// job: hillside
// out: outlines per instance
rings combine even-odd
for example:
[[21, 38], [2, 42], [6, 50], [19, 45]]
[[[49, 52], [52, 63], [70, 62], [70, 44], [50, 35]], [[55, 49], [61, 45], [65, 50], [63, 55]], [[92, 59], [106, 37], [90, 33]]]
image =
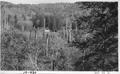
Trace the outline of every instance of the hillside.
[[0, 1], [1, 9], [1, 62], [1, 69], [4, 70], [27, 70], [48, 71], [118, 71], [118, 8], [118, 3], [116, 2], [83, 2], [69, 3], [37, 4], [16, 4]]

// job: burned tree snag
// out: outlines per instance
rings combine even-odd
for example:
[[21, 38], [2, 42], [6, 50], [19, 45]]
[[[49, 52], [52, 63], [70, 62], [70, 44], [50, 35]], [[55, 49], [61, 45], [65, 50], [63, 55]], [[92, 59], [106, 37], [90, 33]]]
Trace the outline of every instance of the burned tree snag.
[[43, 32], [43, 39], [45, 36], [45, 25], [46, 23], [45, 22], [46, 20], [44, 16], [44, 21]]

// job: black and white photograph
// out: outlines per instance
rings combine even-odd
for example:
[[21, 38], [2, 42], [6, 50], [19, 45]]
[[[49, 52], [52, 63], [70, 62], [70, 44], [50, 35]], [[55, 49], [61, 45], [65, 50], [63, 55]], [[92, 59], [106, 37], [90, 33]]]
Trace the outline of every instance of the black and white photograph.
[[0, 28], [0, 41], [1, 39], [0, 46], [0, 67], [1, 71], [80, 71], [101, 71], [118, 72], [119, 70], [118, 36], [118, 1], [105, 2], [99, 1], [92, 1], [66, 0], [0, 0], [0, 18], [1, 16], [0, 23], [1, 21]]

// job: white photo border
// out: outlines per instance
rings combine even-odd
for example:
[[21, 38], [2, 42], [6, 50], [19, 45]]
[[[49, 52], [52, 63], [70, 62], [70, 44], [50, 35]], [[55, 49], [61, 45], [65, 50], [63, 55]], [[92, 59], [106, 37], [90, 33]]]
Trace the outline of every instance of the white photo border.
[[[73, 0], [76, 2], [77, 1], [84, 2], [88, 1], [86, 2], [100, 2], [98, 1], [102, 2], [100, 1], [105, 2], [118, 2], [118, 53], [119, 63], [118, 61], [119, 67], [119, 71], [118, 72], [114, 71], [113, 72], [109, 72], [109, 74], [120, 74], [120, 44], [119, 46], [120, 42], [120, 39], [119, 41], [120, 37], [120, 1], [118, 0]], [[94, 71], [36, 71], [36, 74], [102, 74], [102, 71], [101, 71], [98, 73]], [[5, 71], [0, 70], [0, 74], [24, 74], [26, 71]], [[1, 42], [1, 24], [0, 25], [0, 44]], [[0, 63], [1, 61], [1, 43], [0, 45]], [[1, 7], [0, 9], [0, 18], [1, 16], [0, 20], [0, 24], [1, 23], [1, 17], [2, 19], [1, 14]], [[108, 74], [108, 72], [105, 72], [105, 74]], [[0, 64], [0, 69], [1, 67], [1, 62]], [[5, 0], [0, 0], [0, 1], [4, 1]], [[61, 2], [64, 0], [60, 0]], [[27, 72], [31, 72], [29, 71], [27, 71]], [[32, 0], [27, 0], [30, 1]], [[67, 0], [69, 1], [71, 0]]]

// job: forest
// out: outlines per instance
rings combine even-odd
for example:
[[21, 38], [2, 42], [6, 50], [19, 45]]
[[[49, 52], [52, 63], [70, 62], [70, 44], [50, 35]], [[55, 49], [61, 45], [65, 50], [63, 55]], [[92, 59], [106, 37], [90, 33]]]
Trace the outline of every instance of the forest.
[[1, 70], [7, 70], [11, 71], [15, 70], [19, 71], [26, 70], [47, 71], [118, 71], [118, 2], [86, 2], [64, 3], [42, 4], [15, 4], [8, 2], [0, 1], [1, 11], [1, 62], [0, 60], [1, 66]]

